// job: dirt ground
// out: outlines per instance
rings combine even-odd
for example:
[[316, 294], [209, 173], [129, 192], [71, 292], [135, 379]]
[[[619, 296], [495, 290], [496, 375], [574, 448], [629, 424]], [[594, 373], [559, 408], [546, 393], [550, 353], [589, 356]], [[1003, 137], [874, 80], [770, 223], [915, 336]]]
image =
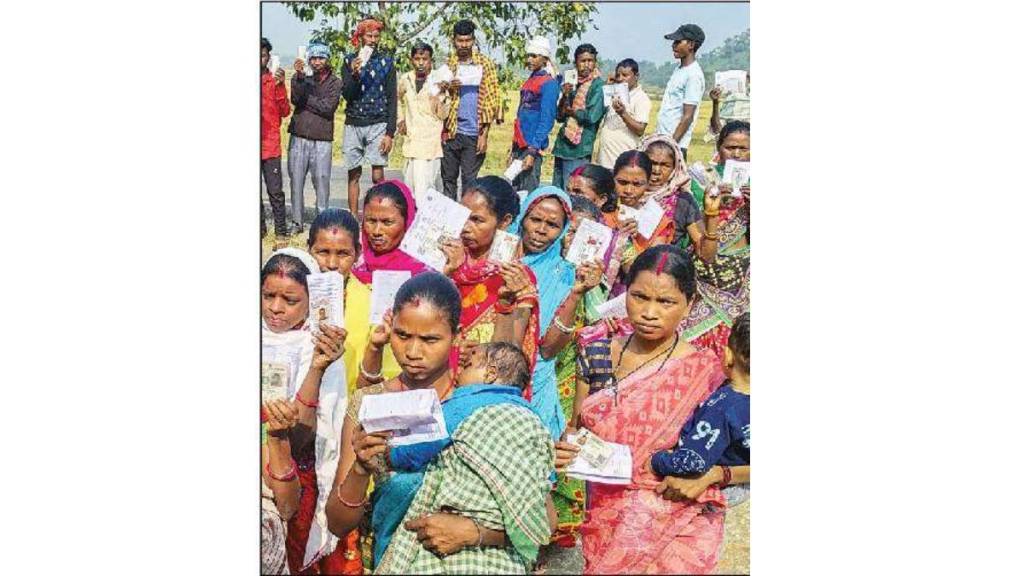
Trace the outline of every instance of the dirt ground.
[[726, 515], [724, 543], [724, 548], [714, 574], [750, 574], [749, 552], [750, 546], [749, 540], [750, 530], [749, 518], [750, 506], [750, 500], [729, 509]]

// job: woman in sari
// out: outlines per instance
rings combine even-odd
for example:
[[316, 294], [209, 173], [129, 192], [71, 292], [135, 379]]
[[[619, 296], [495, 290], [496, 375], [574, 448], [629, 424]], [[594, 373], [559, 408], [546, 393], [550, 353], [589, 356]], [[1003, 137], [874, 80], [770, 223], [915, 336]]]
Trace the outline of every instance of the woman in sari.
[[[412, 191], [400, 180], [385, 180], [369, 189], [364, 200], [360, 258], [350, 271], [364, 287], [371, 287], [374, 271], [408, 271], [414, 275], [429, 269], [422, 263], [398, 248], [416, 216], [416, 203]], [[357, 386], [379, 382], [397, 375], [400, 369], [388, 345], [379, 350], [373, 350], [368, 338], [352, 342], [356, 348], [363, 351], [358, 364], [360, 375]], [[352, 314], [361, 333], [368, 333], [372, 328], [368, 326], [370, 297], [368, 288], [364, 296], [353, 303]], [[350, 315], [346, 306], [346, 321]], [[367, 331], [361, 330], [365, 324]]]
[[[321, 271], [336, 271], [344, 277], [344, 318], [347, 335], [344, 348], [345, 381], [349, 398], [355, 391], [365, 348], [370, 333], [369, 316], [370, 288], [350, 272], [360, 253], [360, 225], [351, 212], [337, 208], [328, 208], [317, 215], [310, 227], [307, 246]], [[338, 542], [333, 552], [319, 560], [319, 572], [325, 574], [362, 574], [362, 562], [359, 547], [358, 533], [354, 530], [346, 539]]]
[[[584, 294], [599, 283], [604, 268], [598, 263], [586, 263], [578, 269], [562, 257], [563, 239], [568, 229], [572, 208], [569, 196], [562, 190], [553, 186], [543, 186], [528, 194], [522, 204], [523, 210], [509, 231], [520, 236], [522, 261], [538, 280], [539, 334], [543, 334], [533, 375], [531, 403], [542, 417], [554, 440], [560, 438], [565, 428], [566, 419], [559, 405], [555, 367], [556, 356], [569, 341], [574, 331], [576, 308]], [[517, 309], [516, 314], [523, 315], [525, 310]], [[521, 278], [517, 285], [523, 285], [527, 282]]]
[[288, 400], [279, 399], [263, 403], [261, 413], [261, 574], [289, 574], [285, 543], [287, 531], [286, 524], [294, 514], [299, 504], [300, 488], [294, 461], [292, 457], [288, 435], [297, 418], [297, 412]]
[[[626, 307], [635, 331], [630, 337], [598, 340], [585, 347], [579, 357], [579, 418], [582, 425], [604, 440], [629, 446], [632, 457], [632, 479], [628, 485], [588, 483], [588, 515], [581, 528], [587, 573], [708, 573], [715, 567], [722, 535], [724, 499], [718, 487], [710, 486], [694, 500], [672, 500], [666, 494], [667, 484], [651, 472], [648, 462], [652, 453], [675, 446], [680, 430], [699, 404], [720, 386], [724, 379], [719, 360], [709, 351], [697, 351], [678, 336], [677, 327], [688, 312], [695, 290], [694, 272], [689, 257], [673, 246], [655, 246], [639, 256], [628, 274]], [[556, 443], [556, 469], [564, 469], [579, 451], [575, 444]]]
[[698, 348], [711, 350], [722, 358], [734, 320], [749, 310], [749, 270], [750, 252], [749, 235], [750, 213], [750, 186], [743, 187], [738, 196], [734, 195], [730, 184], [721, 182], [726, 160], [750, 161], [750, 124], [744, 121], [731, 121], [724, 126], [718, 138], [717, 161], [709, 171], [697, 165], [693, 173], [703, 178], [711, 190], [707, 191], [698, 183], [695, 187], [695, 195], [703, 205], [703, 224], [694, 246], [698, 298], [682, 327], [684, 337]]
[[332, 485], [339, 452], [339, 432], [334, 426], [347, 407], [343, 361], [338, 361], [344, 349], [345, 329], [321, 323], [319, 336], [311, 333], [308, 326], [308, 294], [306, 275], [320, 272], [316, 261], [303, 251], [288, 247], [273, 254], [261, 270], [262, 371], [277, 373], [287, 382], [286, 395], [297, 412], [297, 424], [291, 428], [290, 444], [301, 488], [298, 512], [289, 520], [286, 541], [287, 557], [291, 573], [317, 573], [317, 562], [334, 548], [335, 542], [327, 530], [324, 507], [328, 487]]
[[[535, 362], [538, 343], [538, 324], [536, 280], [520, 263], [496, 263], [489, 257], [496, 233], [507, 229], [520, 212], [519, 199], [511, 185], [505, 180], [496, 176], [486, 176], [478, 179], [463, 195], [461, 203], [471, 211], [459, 241], [443, 243], [442, 248], [449, 259], [444, 273], [452, 278], [459, 290], [462, 303], [460, 333], [454, 355], [460, 350], [468, 351], [475, 344], [502, 341], [514, 344], [523, 351], [532, 368]], [[516, 308], [525, 310], [525, 314], [512, 316]], [[529, 388], [525, 398], [530, 399]], [[526, 283], [522, 282], [525, 273]]]
[[672, 238], [671, 243], [684, 248], [691, 242], [697, 242], [699, 235], [698, 224], [700, 220], [700, 210], [691, 192], [691, 180], [680, 148], [672, 138], [663, 134], [652, 134], [642, 139], [637, 149], [645, 152], [651, 161], [652, 170], [644, 202], [652, 198], [659, 202], [666, 215], [659, 228], [672, 226]]
[[[539, 451], [543, 466], [525, 461], [506, 462], [506, 470], [495, 470], [490, 459], [502, 457], [491, 453], [528, 440], [536, 445], [538, 436], [550, 447], [550, 441], [534, 415], [526, 419], [518, 412], [510, 424], [504, 412], [497, 419], [493, 413], [475, 414], [462, 424], [455, 442], [466, 441], [471, 454], [482, 457], [480, 470], [490, 474], [496, 489], [510, 495], [510, 502], [477, 502], [482, 518], [445, 513], [433, 505], [439, 483], [447, 483], [446, 496], [456, 497], [467, 476], [445, 477], [457, 464], [438, 469], [432, 465], [424, 472], [387, 471], [382, 456], [387, 448], [387, 433], [365, 434], [358, 423], [358, 410], [365, 395], [433, 388], [443, 402], [454, 390], [449, 361], [461, 314], [461, 299], [452, 282], [440, 274], [427, 272], [406, 282], [397, 294], [393, 310], [373, 333], [373, 341], [390, 340], [403, 370], [397, 378], [358, 390], [354, 395], [342, 431], [343, 452], [327, 509], [329, 525], [333, 533], [344, 536], [368, 518], [373, 538], [373, 564], [380, 565], [387, 550], [391, 555], [389, 573], [423, 573], [431, 569], [464, 565], [492, 561], [503, 568], [522, 573], [525, 565], [516, 554], [505, 548], [507, 526], [511, 525], [510, 540], [528, 550], [534, 530], [525, 531], [513, 521], [518, 513], [532, 518], [536, 513], [532, 492], [539, 492], [542, 514], [548, 485], [546, 478], [551, 466], [551, 452]], [[509, 477], [529, 472], [533, 467], [543, 481], [531, 486], [508, 481]], [[494, 444], [495, 434], [514, 436], [515, 440], [488, 448], [477, 446], [482, 441]], [[488, 493], [488, 488], [478, 485], [468, 498]], [[373, 476], [374, 488], [370, 499], [365, 496]], [[430, 549], [446, 555], [442, 558], [423, 553]], [[451, 458], [455, 451], [450, 448], [438, 458]], [[393, 538], [400, 542], [396, 552], [390, 552]], [[466, 511], [474, 508], [460, 502], [458, 508]], [[404, 516], [408, 521], [400, 528]]]

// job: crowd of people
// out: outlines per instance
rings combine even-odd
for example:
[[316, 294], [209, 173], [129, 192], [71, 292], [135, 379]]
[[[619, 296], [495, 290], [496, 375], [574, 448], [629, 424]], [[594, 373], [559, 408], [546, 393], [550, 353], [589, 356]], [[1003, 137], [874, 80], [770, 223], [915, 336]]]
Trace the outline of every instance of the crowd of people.
[[[687, 23], [666, 36], [678, 61], [654, 120], [636, 61], [625, 58], [607, 78], [598, 70], [597, 49], [588, 43], [575, 47], [573, 75], [556, 71], [547, 38], [529, 39], [511, 148], [493, 151], [522, 166], [515, 175], [479, 175], [502, 100], [494, 62], [477, 49], [473, 22], [456, 23], [447, 68], [470, 65], [483, 69], [478, 85], [462, 85], [457, 75], [433, 85], [434, 49], [419, 41], [410, 50], [412, 70], [399, 74], [394, 55], [377, 48], [383, 24], [369, 17], [355, 27], [339, 78], [330, 67], [328, 46], [312, 42], [287, 87], [283, 69], [269, 70], [271, 45], [261, 40], [262, 166], [277, 237], [304, 234], [302, 191], [308, 171], [316, 191], [316, 214], [302, 248], [277, 249], [261, 268], [263, 367], [290, 375], [289, 396], [262, 405], [262, 571], [266, 574], [471, 574], [542, 573], [578, 557], [577, 573], [708, 573], [715, 569], [723, 547], [723, 524], [730, 507], [748, 498], [750, 473], [749, 184], [737, 190], [722, 177], [726, 162], [750, 160], [750, 122], [720, 113], [717, 90], [711, 128], [718, 135], [712, 159], [687, 164], [687, 153], [706, 86], [695, 54], [705, 39], [700, 27]], [[440, 401], [448, 438], [428, 443], [392, 445], [392, 432], [367, 432], [360, 422], [360, 407], [373, 394], [433, 389]], [[470, 211], [460, 237], [440, 240], [446, 262], [439, 271], [400, 249], [417, 216], [417, 202], [430, 189], [438, 190]], [[566, 474], [579, 457], [581, 432], [628, 448], [633, 465], [625, 485], [580, 479]], [[331, 271], [343, 276], [343, 327], [310, 316], [308, 275]], [[328, 207], [334, 116], [342, 98], [346, 100], [343, 142], [350, 210]], [[574, 264], [565, 258], [580, 225], [588, 220], [613, 230], [608, 249], [591, 261]], [[376, 272], [409, 272], [382, 321], [370, 323], [372, 289]], [[291, 216], [286, 212], [281, 171], [280, 124], [288, 115]], [[519, 237], [512, 262], [488, 259], [498, 230]], [[384, 167], [397, 134], [407, 163], [402, 179], [385, 180]], [[662, 217], [652, 232], [641, 235], [635, 211], [654, 204]], [[605, 105], [604, 85], [623, 84], [630, 97]], [[624, 296], [625, 315], [609, 316], [603, 304]], [[541, 183], [541, 165], [553, 156], [554, 181]], [[358, 180], [369, 162], [373, 184], [364, 194]]]

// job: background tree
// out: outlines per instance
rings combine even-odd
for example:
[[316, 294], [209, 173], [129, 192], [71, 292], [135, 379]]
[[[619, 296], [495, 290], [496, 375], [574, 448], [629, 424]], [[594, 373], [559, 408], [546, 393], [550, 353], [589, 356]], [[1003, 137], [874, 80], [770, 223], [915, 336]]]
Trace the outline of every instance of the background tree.
[[313, 39], [325, 42], [332, 48], [331, 65], [339, 70], [343, 55], [354, 50], [350, 43], [351, 32], [363, 17], [372, 16], [385, 23], [380, 45], [395, 54], [401, 71], [410, 70], [409, 48], [417, 40], [427, 41], [435, 49], [435, 66], [444, 61], [451, 48], [452, 27], [461, 19], [471, 19], [477, 26], [477, 41], [487, 54], [503, 64], [499, 66], [499, 80], [504, 88], [517, 89], [521, 70], [525, 65], [525, 45], [529, 38], [539, 34], [554, 39], [556, 48], [555, 61], [566, 61], [570, 53], [569, 41], [580, 36], [592, 23], [592, 14], [597, 10], [593, 2], [375, 2], [288, 2], [284, 3], [296, 17], [305, 22], [320, 20], [320, 27], [312, 32]]

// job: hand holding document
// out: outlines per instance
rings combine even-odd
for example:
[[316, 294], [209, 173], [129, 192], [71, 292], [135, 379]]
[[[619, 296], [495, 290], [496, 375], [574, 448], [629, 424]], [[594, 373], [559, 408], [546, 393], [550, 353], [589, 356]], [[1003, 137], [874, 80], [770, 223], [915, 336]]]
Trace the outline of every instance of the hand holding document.
[[625, 485], [631, 483], [632, 473], [632, 456], [628, 446], [605, 441], [586, 429], [581, 429], [579, 433], [568, 435], [567, 441], [578, 445], [582, 448], [577, 457], [566, 469], [566, 476], [598, 483]]
[[470, 215], [469, 209], [433, 189], [428, 189], [417, 207], [417, 213], [413, 223], [405, 235], [400, 245], [401, 250], [438, 271], [443, 271], [448, 259], [439, 246], [445, 238], [458, 239]]
[[330, 271], [323, 273], [307, 275], [307, 282], [309, 298], [309, 321], [311, 330], [315, 334], [320, 335], [320, 323], [325, 323], [337, 327], [344, 327], [344, 277], [336, 271]]
[[307, 57], [307, 47], [304, 45], [300, 45], [298, 48], [297, 55], [298, 59], [302, 61], [304, 65], [304, 74], [307, 76], [312, 76], [313, 72], [312, 68], [309, 64]]
[[478, 86], [482, 83], [483, 67], [479, 65], [470, 65], [460, 64], [457, 69], [456, 78], [458, 78], [462, 86]]
[[723, 183], [731, 185], [732, 188], [731, 195], [738, 198], [742, 196], [741, 187], [749, 185], [750, 173], [750, 161], [739, 161], [731, 160], [726, 160], [722, 179]]
[[578, 72], [574, 67], [565, 71], [563, 75], [563, 84], [569, 84], [575, 86], [577, 82], [578, 78]]
[[609, 318], [611, 319], [628, 317], [625, 303], [626, 297], [625, 292], [614, 298], [608, 300], [596, 306], [596, 310], [600, 318]]
[[504, 178], [510, 182], [516, 178], [523, 170], [523, 159], [516, 159], [511, 162], [506, 170], [503, 175]]
[[276, 74], [277, 70], [280, 69], [280, 56], [273, 54], [270, 57], [269, 68], [270, 74]]
[[394, 431], [389, 443], [393, 446], [412, 444], [442, 439], [448, 436], [444, 418], [436, 391], [432, 388], [402, 392], [367, 395], [363, 399], [358, 415], [359, 421], [366, 432]]
[[269, 362], [261, 362], [261, 399], [263, 403], [270, 402], [276, 400], [288, 398], [288, 390], [290, 377], [288, 364]]
[[650, 239], [664, 215], [664, 211], [658, 202], [652, 198], [647, 201], [639, 210], [636, 215], [637, 227], [638, 232], [647, 239]]
[[509, 263], [513, 261], [518, 246], [520, 241], [520, 237], [514, 234], [508, 233], [502, 230], [495, 230], [495, 233], [488, 256], [488, 260], [501, 263]]
[[374, 51], [374, 48], [370, 46], [363, 46], [360, 50], [357, 57], [364, 66], [369, 60], [371, 58]]
[[607, 107], [611, 107], [613, 98], [617, 97], [625, 105], [629, 105], [629, 89], [627, 84], [620, 82], [619, 83], [607, 84], [603, 86], [604, 104]]
[[727, 70], [723, 71], [719, 71], [715, 73], [715, 86], [722, 88], [723, 92], [728, 93], [732, 93], [745, 94], [747, 89], [747, 72], [743, 70]]
[[589, 219], [584, 219], [579, 225], [566, 255], [565, 259], [578, 266], [587, 262], [602, 261], [612, 239], [613, 232], [609, 227]]
[[396, 295], [402, 284], [411, 277], [411, 273], [407, 271], [388, 271], [376, 270], [372, 272], [371, 291], [371, 302], [369, 323], [376, 326], [382, 322], [385, 312], [393, 307]]

